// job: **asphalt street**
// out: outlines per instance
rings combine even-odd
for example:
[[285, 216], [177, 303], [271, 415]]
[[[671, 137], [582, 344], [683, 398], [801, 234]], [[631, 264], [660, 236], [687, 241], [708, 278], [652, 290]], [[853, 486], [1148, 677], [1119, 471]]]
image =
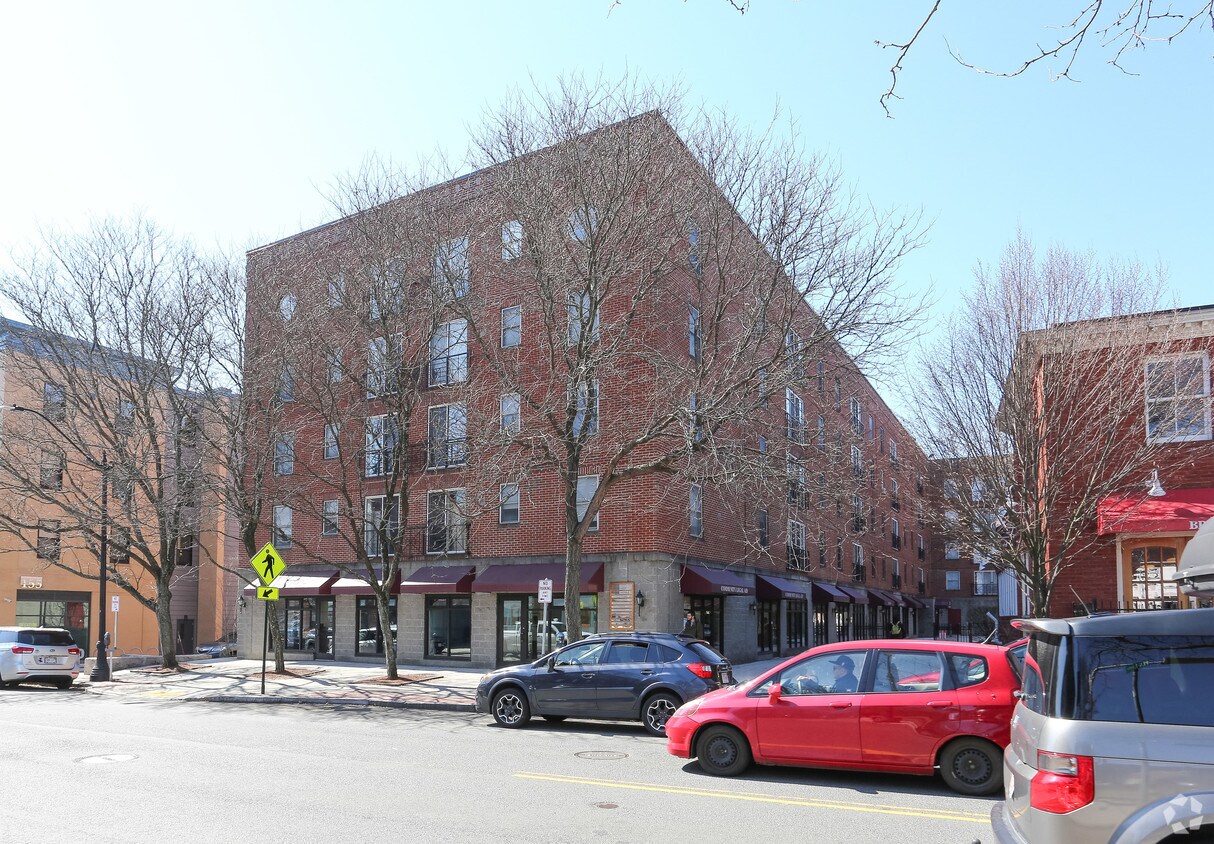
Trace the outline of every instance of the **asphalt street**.
[[556, 725], [539, 720], [522, 730], [499, 729], [489, 718], [473, 714], [356, 707], [197, 703], [177, 701], [121, 701], [27, 685], [0, 693], [0, 842], [252, 842], [483, 841], [706, 842], [750, 840], [860, 842], [990, 842], [989, 800], [952, 795], [937, 779], [757, 767], [736, 780], [708, 777], [636, 726], [572, 721]]

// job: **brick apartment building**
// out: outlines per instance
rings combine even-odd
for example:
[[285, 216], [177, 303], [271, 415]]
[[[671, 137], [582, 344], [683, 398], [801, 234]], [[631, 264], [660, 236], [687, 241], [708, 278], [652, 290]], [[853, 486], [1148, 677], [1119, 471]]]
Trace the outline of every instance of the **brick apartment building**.
[[[575, 502], [581, 520], [611, 457], [593, 439], [628, 433], [660, 390], [663, 362], [700, 363], [715, 331], [741, 331], [741, 323], [707, 318], [718, 302], [695, 299], [697, 284], [709, 271], [700, 262], [701, 229], [654, 227], [644, 235], [682, 258], [654, 284], [662, 291], [623, 329], [609, 298], [589, 321], [578, 293], [540, 294], [521, 270], [523, 241], [548, 226], [576, 248], [592, 225], [612, 226], [609, 215], [550, 206], [550, 220], [520, 220], [494, 196], [513, 160], [366, 210], [249, 252], [249, 336], [296, 332], [304, 336], [281, 372], [321, 374], [317, 385], [279, 392], [291, 430], [283, 435], [262, 539], [275, 541], [289, 567], [279, 582], [287, 652], [295, 657], [382, 660], [384, 647], [372, 591], [342, 533], [348, 518], [368, 554], [387, 554], [375, 525], [388, 521], [401, 536], [400, 578], [390, 584], [399, 662], [489, 666], [532, 660], [542, 652], [544, 633], [537, 581], [551, 578], [555, 597], [550, 635], [562, 635], [567, 519], [566, 490], [552, 465], [533, 465], [523, 472], [500, 453], [518, 454], [529, 431], [542, 438], [547, 397], [556, 395], [561, 416], [567, 392], [574, 426], [592, 426]], [[726, 436], [752, 473], [774, 465], [778, 483], [745, 490], [691, 470], [635, 474], [612, 488], [584, 536], [579, 591], [583, 632], [681, 629], [685, 610], [695, 610], [704, 636], [737, 661], [792, 653], [818, 643], [880, 634], [898, 617], [915, 633], [930, 633], [928, 536], [923, 517], [927, 461], [912, 438], [838, 344], [799, 345], [813, 331], [814, 315], [800, 299], [771, 341], [790, 351], [776, 389], [754, 391], [752, 409], [712, 433], [700, 432], [696, 391], [687, 396], [688, 463], [694, 470], [700, 437]], [[360, 286], [359, 258], [349, 244], [364, 236], [369, 217], [418, 207], [445, 223], [441, 236], [403, 227], [398, 238], [430, 239], [422, 268], [457, 265], [455, 287], [420, 337], [407, 328], [386, 338], [365, 315], [379, 308]], [[631, 344], [581, 388], [550, 378], [544, 364], [587, 340], [607, 347], [626, 330]], [[680, 166], [694, 166], [685, 147], [662, 117], [651, 114], [597, 132], [606, 142], [640, 124]], [[398, 437], [412, 456], [404, 508], [385, 489], [379, 451]], [[416, 402], [398, 435], [378, 397], [383, 359], [407, 363], [391, 390]], [[260, 653], [264, 605], [247, 590], [239, 631], [241, 654]], [[485, 428], [509, 435], [513, 451], [497, 449]], [[657, 444], [640, 444], [635, 461], [654, 456]], [[403, 289], [427, 296], [427, 281]]]

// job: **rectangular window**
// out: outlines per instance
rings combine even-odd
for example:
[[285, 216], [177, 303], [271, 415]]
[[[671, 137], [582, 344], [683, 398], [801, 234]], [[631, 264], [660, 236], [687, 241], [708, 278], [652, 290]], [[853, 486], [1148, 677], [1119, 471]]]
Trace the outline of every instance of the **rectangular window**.
[[959, 590], [960, 588], [960, 571], [946, 571], [945, 589], [950, 591]]
[[834, 377], [834, 406], [836, 410], [841, 410], [842, 406], [842, 398], [841, 383], [839, 377]]
[[293, 512], [290, 507], [283, 505], [274, 505], [272, 513], [273, 520], [272, 531], [272, 541], [276, 548], [280, 549], [289, 548], [292, 542], [293, 528]]
[[280, 402], [286, 403], [295, 401], [295, 375], [292, 367], [288, 365], [284, 365], [280, 371], [279, 376], [277, 395]]
[[858, 543], [853, 543], [852, 547], [853, 559], [853, 581], [862, 582], [866, 580], [865, 557], [863, 547]]
[[117, 433], [122, 434], [130, 434], [134, 428], [135, 407], [133, 401], [122, 399], [118, 403], [115, 424]]
[[177, 541], [177, 556], [176, 565], [179, 567], [193, 567], [197, 565], [197, 555], [198, 547], [195, 535], [188, 534], [179, 537]]
[[568, 223], [571, 236], [583, 245], [588, 244], [594, 233], [597, 226], [597, 210], [592, 207], [574, 210], [569, 214]]
[[582, 381], [576, 385], [576, 407], [572, 431], [573, 436], [578, 438], [595, 434], [598, 430], [599, 412], [599, 398], [598, 381], [588, 384]]
[[791, 454], [786, 456], [786, 465], [788, 480], [788, 503], [801, 508], [806, 507], [807, 485], [807, 473], [806, 466]]
[[338, 528], [339, 504], [338, 500], [326, 500], [322, 502], [321, 525], [321, 535], [326, 536], [333, 536], [338, 534]]
[[521, 430], [521, 396], [515, 392], [501, 396], [499, 401], [500, 427], [504, 434], [517, 435]]
[[460, 383], [467, 381], [468, 367], [467, 339], [468, 335], [467, 322], [463, 320], [455, 320], [439, 326], [429, 343], [429, 355], [428, 382], [431, 387]]
[[468, 293], [470, 286], [469, 242], [467, 238], [457, 238], [440, 244], [436, 247], [434, 259], [434, 284], [440, 295], [447, 299], [460, 298]]
[[873, 418], [870, 414], [868, 417], [868, 438], [871, 442], [875, 438], [874, 431], [874, 423]]
[[816, 384], [817, 392], [820, 394], [824, 392], [824, 361], [820, 360], [817, 365]]
[[788, 523], [788, 534], [787, 549], [788, 557], [787, 562], [788, 568], [796, 570], [804, 570], [808, 569], [806, 550], [806, 535], [805, 524], [790, 519]]
[[517, 524], [520, 520], [520, 498], [519, 485], [515, 483], [501, 485], [499, 495], [499, 524]]
[[510, 261], [522, 257], [523, 251], [523, 228], [521, 222], [516, 219], [503, 224], [501, 231], [501, 257], [503, 261]]
[[899, 486], [898, 481], [894, 478], [890, 478], [891, 509], [898, 510], [900, 509], [900, 501]]
[[522, 305], [516, 305], [501, 309], [501, 344], [502, 348], [516, 347], [521, 345], [522, 315]]
[[571, 292], [568, 297], [567, 309], [568, 329], [568, 341], [570, 345], [576, 345], [585, 337], [588, 343], [598, 341], [599, 321], [598, 311], [589, 292]]
[[698, 412], [698, 400], [696, 394], [692, 393], [689, 397], [689, 433], [694, 443], [699, 443], [704, 440], [706, 435], [702, 417]]
[[825, 531], [818, 531], [818, 564], [819, 568], [824, 570], [827, 565], [827, 548]]
[[275, 444], [274, 475], [293, 475], [295, 458], [295, 436], [293, 432], [278, 434]]
[[326, 358], [327, 362], [327, 375], [329, 383], [337, 383], [343, 380], [344, 368], [340, 350], [335, 350], [329, 352]]
[[[358, 637], [355, 651], [360, 655], [382, 654], [384, 650], [383, 634], [380, 625], [377, 599], [373, 597], [358, 597], [357, 604]], [[389, 601], [389, 622], [393, 636], [397, 631], [397, 599], [392, 597]]]
[[889, 444], [890, 454], [890, 459], [891, 467], [898, 468], [898, 450], [896, 441], [891, 440]]
[[323, 459], [335, 459], [339, 457], [338, 428], [337, 424], [326, 424], [324, 429], [323, 452]]
[[756, 519], [758, 534], [758, 542], [760, 547], [765, 549], [769, 547], [768, 518], [768, 510], [765, 508], [760, 508], [757, 512]]
[[368, 497], [364, 499], [364, 545], [368, 557], [379, 557], [393, 554], [401, 535], [399, 519], [399, 498], [393, 495], [389, 504], [386, 495]]
[[689, 499], [690, 531], [691, 536], [696, 537], [703, 537], [703, 529], [702, 486], [698, 484], [690, 484]]
[[691, 306], [689, 309], [689, 326], [688, 330], [689, 346], [689, 354], [691, 358], [698, 360], [701, 352], [700, 345], [700, 315], [697, 307]]
[[63, 478], [65, 466], [65, 454], [57, 450], [43, 450], [41, 455], [40, 472], [40, 487], [45, 490], [61, 490], [63, 486]]
[[945, 542], [945, 559], [953, 560], [960, 558], [960, 546], [958, 542]]
[[998, 594], [998, 586], [997, 582], [998, 572], [994, 570], [979, 570], [974, 572], [973, 594], [978, 595], [989, 596]]
[[805, 427], [804, 418], [804, 408], [802, 399], [790, 388], [786, 388], [786, 401], [787, 435], [790, 442], [799, 443], [804, 442]]
[[434, 658], [454, 660], [471, 660], [472, 599], [468, 596], [435, 596], [426, 597], [426, 658]]
[[442, 468], [464, 465], [467, 461], [467, 418], [465, 404], [459, 403], [429, 407], [428, 413], [428, 467], [433, 468]]
[[900, 524], [897, 518], [891, 518], [890, 523], [890, 535], [892, 548], [896, 550], [900, 550], [901, 546]]
[[387, 415], [367, 417], [365, 434], [365, 477], [377, 477], [392, 474], [394, 467], [394, 458], [396, 453], [398, 434], [395, 417]]
[[51, 561], [58, 561], [60, 554], [60, 522], [56, 520], [39, 520], [38, 525], [36, 543], [36, 556], [40, 559]]
[[384, 337], [369, 339], [368, 346], [366, 384], [368, 399], [395, 392], [393, 387], [392, 368], [394, 364], [391, 358], [388, 339]]
[[852, 473], [854, 478], [859, 479], [863, 478], [864, 472], [862, 452], [858, 446], [853, 445], [851, 448], [851, 459]]
[[344, 305], [346, 297], [346, 287], [344, 275], [338, 274], [329, 278], [327, 284], [327, 304], [330, 309], [335, 309]]
[[758, 452], [762, 455], [767, 453], [768, 449], [768, 445], [766, 437], [762, 435], [758, 435]]
[[865, 520], [863, 499], [857, 494], [853, 494], [852, 499], [852, 511], [853, 531], [857, 533], [863, 532], [867, 528]]
[[52, 421], [64, 421], [66, 413], [66, 394], [63, 386], [52, 382], [45, 382], [43, 389], [43, 402], [42, 413]]
[[825, 451], [826, 445], [826, 425], [824, 416], [820, 415], [818, 417], [817, 432], [817, 441], [816, 439], [817, 448], [821, 451]]
[[688, 228], [688, 250], [689, 264], [696, 277], [699, 278], [703, 275], [700, 241], [700, 230], [697, 223], [691, 222]]
[[465, 493], [463, 489], [449, 489], [429, 492], [427, 496], [427, 553], [450, 554], [463, 554], [468, 552], [468, 537], [469, 523], [465, 508]]
[[[579, 522], [584, 519], [591, 501], [598, 488], [599, 478], [596, 474], [586, 476], [579, 476], [577, 483], [576, 500], [577, 515]], [[593, 532], [599, 530], [599, 513], [596, 513], [588, 529]]]
[[1148, 441], [1191, 441], [1211, 439], [1210, 367], [1208, 354], [1203, 352], [1198, 354], [1187, 354], [1146, 361], [1145, 365], [1146, 433]]
[[862, 410], [859, 401], [854, 397], [850, 399], [850, 413], [851, 423], [853, 430], [858, 436], [863, 436]]

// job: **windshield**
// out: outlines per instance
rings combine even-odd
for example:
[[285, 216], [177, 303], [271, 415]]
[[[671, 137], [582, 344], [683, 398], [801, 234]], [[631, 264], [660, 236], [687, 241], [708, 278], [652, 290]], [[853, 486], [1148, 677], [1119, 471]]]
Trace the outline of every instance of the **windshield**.
[[21, 644], [40, 646], [75, 646], [75, 641], [67, 630], [22, 630], [17, 633], [17, 642]]
[[1186, 636], [1127, 636], [1123, 637], [1077, 638], [1078, 683], [1075, 717], [1084, 720], [1200, 726], [1214, 726], [1214, 709], [1208, 705], [1214, 693], [1214, 644], [1208, 637]]

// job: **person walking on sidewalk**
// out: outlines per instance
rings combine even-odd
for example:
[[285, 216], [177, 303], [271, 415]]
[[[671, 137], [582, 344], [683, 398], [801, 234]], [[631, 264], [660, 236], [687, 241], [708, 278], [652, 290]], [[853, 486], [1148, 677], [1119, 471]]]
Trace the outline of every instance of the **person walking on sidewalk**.
[[687, 610], [683, 627], [680, 635], [699, 639], [703, 639], [703, 632], [702, 627], [698, 621], [694, 610]]

